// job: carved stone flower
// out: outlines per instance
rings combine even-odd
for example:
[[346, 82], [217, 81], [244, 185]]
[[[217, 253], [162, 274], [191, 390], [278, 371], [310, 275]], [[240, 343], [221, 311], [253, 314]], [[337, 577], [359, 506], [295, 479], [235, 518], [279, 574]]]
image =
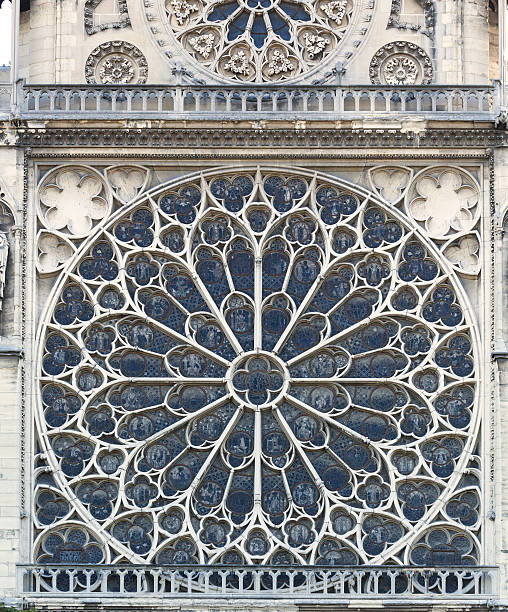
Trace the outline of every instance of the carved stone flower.
[[198, 6], [196, 4], [190, 3], [186, 0], [171, 0], [168, 4], [168, 8], [173, 14], [176, 20], [179, 25], [183, 25], [186, 21], [192, 14], [198, 10]]
[[229, 60], [225, 63], [224, 68], [236, 74], [240, 74], [247, 75], [249, 72], [249, 62], [245, 52], [242, 50], [240, 50], [236, 53], [232, 54]]
[[189, 38], [189, 43], [194, 50], [205, 59], [209, 57], [212, 51], [214, 43], [215, 38], [212, 33], [209, 33]]
[[425, 227], [430, 234], [436, 237], [443, 237], [452, 229], [456, 231], [462, 231], [470, 229], [474, 222], [471, 209], [475, 207], [478, 201], [478, 191], [473, 185], [464, 183], [462, 175], [454, 169], [448, 169], [437, 175], [427, 173], [417, 179], [415, 187], [416, 195], [409, 205], [409, 210], [414, 219], [425, 223]]
[[109, 57], [105, 60], [100, 68], [99, 74], [101, 82], [105, 84], [128, 84], [135, 78], [135, 67], [132, 60], [124, 56], [119, 55], [115, 55]]
[[347, 0], [332, 0], [329, 2], [320, 4], [320, 7], [327, 17], [338, 25], [341, 24], [346, 12], [347, 4]]
[[270, 59], [269, 63], [268, 75], [278, 75], [281, 73], [285, 73], [294, 70], [295, 66], [292, 62], [287, 54], [284, 54], [281, 50], [277, 49], [273, 52], [271, 60]]
[[108, 204], [106, 200], [101, 194], [103, 190], [103, 184], [99, 178], [91, 174], [82, 174], [75, 170], [61, 170], [56, 176], [54, 182], [46, 184], [42, 189], [40, 195], [41, 203], [48, 209], [43, 214], [43, 219], [50, 229], [60, 230], [66, 227], [72, 235], [85, 235], [93, 228], [93, 221], [102, 219], [106, 216], [108, 209]]
[[316, 34], [305, 33], [304, 36], [305, 45], [305, 49], [308, 55], [309, 59], [314, 59], [314, 57], [320, 54], [330, 43], [330, 39]]
[[385, 82], [389, 85], [410, 85], [415, 84], [417, 79], [419, 70], [416, 62], [410, 56], [395, 56], [387, 61], [383, 69]]

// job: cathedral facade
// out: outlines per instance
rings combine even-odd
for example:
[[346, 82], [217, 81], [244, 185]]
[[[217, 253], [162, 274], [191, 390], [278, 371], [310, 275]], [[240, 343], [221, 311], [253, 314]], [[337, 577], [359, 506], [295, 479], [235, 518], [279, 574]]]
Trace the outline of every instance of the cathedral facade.
[[270, 610], [287, 612], [383, 608], [390, 610], [508, 610], [508, 322], [505, 314], [508, 300], [508, 182], [505, 3], [480, 0], [23, 0], [13, 4], [13, 66], [0, 74], [0, 600], [6, 607], [42, 610]]

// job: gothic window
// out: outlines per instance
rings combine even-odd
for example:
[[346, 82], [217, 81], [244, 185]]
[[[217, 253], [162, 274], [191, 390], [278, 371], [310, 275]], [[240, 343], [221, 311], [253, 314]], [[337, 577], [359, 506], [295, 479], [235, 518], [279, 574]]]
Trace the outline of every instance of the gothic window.
[[349, 565], [364, 564], [468, 565], [480, 562], [479, 465], [474, 458], [478, 426], [477, 342], [466, 297], [450, 267], [412, 221], [368, 192], [328, 176], [297, 170], [220, 170], [175, 180], [120, 208], [83, 245], [62, 271], [45, 313], [40, 331], [38, 410], [39, 452], [36, 471], [34, 559], [41, 563], [246, 563]]
[[358, 48], [370, 26], [374, 5], [362, 3], [352, 0], [158, 0], [157, 15], [150, 9], [147, 13], [147, 19], [159, 21], [156, 28], [158, 44], [172, 49], [169, 56], [186, 64], [192, 64], [207, 80], [265, 82], [293, 81], [302, 77], [315, 81], [317, 76], [329, 78], [337, 63], [347, 62]]

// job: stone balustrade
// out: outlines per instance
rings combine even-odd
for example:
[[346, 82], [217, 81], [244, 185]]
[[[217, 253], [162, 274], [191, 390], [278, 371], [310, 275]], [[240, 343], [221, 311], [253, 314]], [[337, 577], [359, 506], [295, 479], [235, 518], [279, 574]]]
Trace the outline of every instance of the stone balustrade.
[[328, 603], [347, 600], [376, 598], [403, 599], [410, 596], [415, 600], [489, 600], [497, 590], [497, 569], [493, 567], [436, 567], [432, 568], [393, 566], [330, 567], [316, 566], [293, 567], [273, 566], [256, 567], [252, 566], [157, 566], [27, 565], [18, 565], [19, 593], [29, 599], [78, 596], [87, 598], [120, 597], [165, 597], [197, 599], [201, 598], [212, 599], [227, 596], [235, 599], [290, 599], [294, 602], [325, 599]]
[[495, 86], [446, 87], [432, 86], [397, 87], [377, 86], [261, 86], [207, 86], [173, 85], [169, 86], [21, 85], [18, 94], [17, 115], [28, 118], [119, 118], [202, 119], [206, 118], [236, 120], [248, 119], [305, 120], [349, 120], [362, 118], [387, 116], [394, 118], [405, 116], [432, 119], [493, 121], [500, 114]]

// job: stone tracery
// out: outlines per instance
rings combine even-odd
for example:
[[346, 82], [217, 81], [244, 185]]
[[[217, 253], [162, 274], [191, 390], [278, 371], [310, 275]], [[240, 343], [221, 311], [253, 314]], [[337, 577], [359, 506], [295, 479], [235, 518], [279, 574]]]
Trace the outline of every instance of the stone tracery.
[[[462, 527], [478, 527], [478, 479], [472, 469], [466, 477], [466, 461], [474, 445], [476, 426], [475, 340], [459, 287], [446, 265], [407, 220], [348, 185], [306, 172], [269, 170], [214, 173], [177, 182], [124, 209], [91, 244], [86, 244], [63, 276], [49, 308], [41, 337], [39, 427], [43, 446], [54, 474], [41, 473], [36, 497], [38, 536], [36, 547], [40, 561], [105, 562], [126, 557], [142, 563], [248, 562], [342, 564], [393, 562], [422, 564], [477, 563], [480, 548], [472, 532], [466, 537]], [[68, 521], [74, 506], [82, 521]], [[438, 498], [448, 500], [441, 512], [435, 502]], [[432, 516], [436, 526], [425, 528]]]
[[210, 70], [227, 79], [254, 81], [276, 81], [288, 79], [313, 69], [337, 48], [350, 26], [355, 6], [351, 0], [340, 0], [313, 3], [306, 0], [295, 2], [291, 0], [233, 0], [228, 2], [173, 0], [165, 4], [167, 19], [166, 23], [172, 34], [188, 53]]

